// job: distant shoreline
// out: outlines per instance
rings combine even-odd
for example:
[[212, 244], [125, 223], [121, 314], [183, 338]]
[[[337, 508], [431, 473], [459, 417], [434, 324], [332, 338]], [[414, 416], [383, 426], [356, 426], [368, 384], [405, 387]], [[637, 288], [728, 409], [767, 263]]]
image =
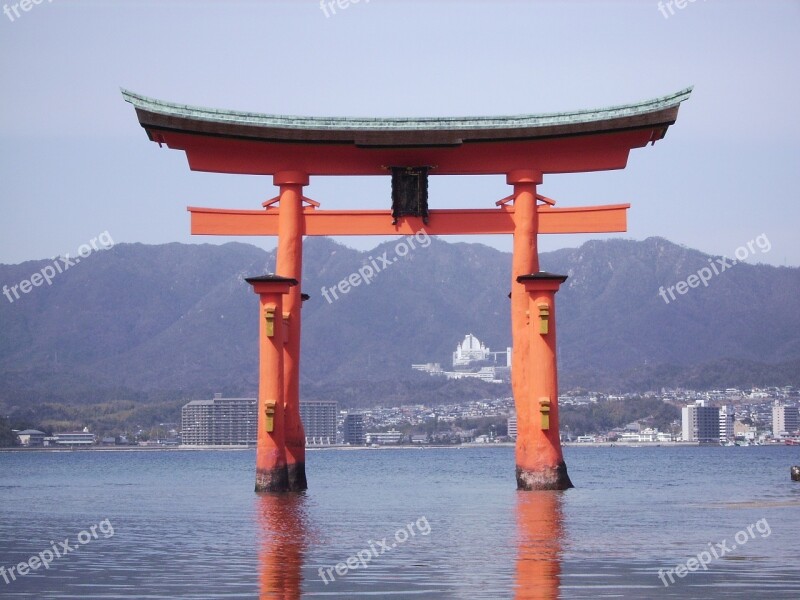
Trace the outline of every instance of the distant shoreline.
[[[124, 446], [111, 446], [105, 447], [101, 446], [68, 448], [62, 447], [38, 447], [32, 448], [22, 447], [0, 448], [0, 452], [50, 452], [61, 453], [84, 452], [131, 452], [144, 451], [148, 452], [161, 451], [242, 451], [255, 450], [255, 446], [244, 446], [236, 445], [230, 446], [212, 445], [210, 446], [175, 446], [171, 447], [159, 446], [152, 447]], [[514, 447], [513, 443], [504, 443], [478, 444], [446, 445], [424, 445], [420, 444], [410, 445], [353, 446], [345, 445], [317, 446], [307, 446], [306, 451], [351, 451], [374, 450], [403, 449], [442, 449], [505, 447]]]
[[96, 452], [149, 452], [166, 451], [170, 452], [181, 451], [197, 451], [208, 450], [235, 451], [254, 450], [256, 446], [156, 446], [152, 447], [142, 446], [96, 446], [94, 447], [78, 447], [74, 448], [64, 447], [38, 447], [32, 448], [22, 447], [0, 448], [0, 453], [7, 452], [42, 452], [65, 453]]
[[[700, 442], [694, 441], [682, 442], [618, 442], [562, 442], [562, 446], [569, 447], [658, 447], [692, 447], [701, 446]], [[718, 446], [718, 444], [706, 444], [710, 446]]]
[[[103, 446], [70, 448], [58, 447], [40, 447], [32, 448], [22, 447], [0, 448], [0, 453], [27, 452], [44, 452], [63, 453], [86, 452], [173, 452], [188, 451], [192, 452], [203, 451], [250, 451], [255, 450], [255, 446], [174, 446], [170, 447], [158, 446], [153, 447], [127, 446]], [[456, 445], [430, 445], [416, 444], [368, 446], [333, 445], [329, 446], [307, 446], [306, 451], [346, 451], [391, 450], [470, 449], [480, 449], [504, 447], [515, 447], [514, 442], [502, 442], [500, 443], [464, 444]], [[612, 447], [629, 448], [661, 448], [698, 447], [702, 446], [713, 447], [722, 447], [715, 444], [701, 444], [693, 440], [692, 442], [562, 442], [562, 446], [573, 448], [608, 448]], [[759, 446], [782, 446], [782, 444], [763, 444]]]

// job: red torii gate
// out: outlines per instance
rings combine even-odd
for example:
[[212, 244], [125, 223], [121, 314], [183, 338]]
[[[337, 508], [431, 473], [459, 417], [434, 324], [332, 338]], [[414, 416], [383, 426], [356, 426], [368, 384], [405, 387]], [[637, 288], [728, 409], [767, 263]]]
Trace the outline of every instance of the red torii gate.
[[[305, 235], [407, 235], [423, 230], [431, 235], [472, 234], [513, 234], [512, 298], [512, 386], [518, 418], [515, 471], [519, 490], [572, 488], [562, 454], [558, 427], [555, 294], [566, 277], [540, 272], [537, 245], [538, 233], [590, 233], [626, 231], [627, 204], [562, 208], [536, 191], [545, 174], [623, 169], [631, 150], [659, 140], [676, 120], [680, 105], [691, 93], [691, 87], [675, 94], [635, 104], [586, 111], [509, 117], [357, 119], [281, 116], [201, 108], [155, 100], [123, 90], [124, 99], [134, 105], [139, 121], [151, 140], [185, 152], [192, 170], [224, 173], [272, 175], [280, 194], [257, 210], [229, 210], [190, 207], [192, 235], [278, 235], [276, 274], [247, 279], [260, 298], [261, 316], [256, 491], [305, 491], [305, 438], [299, 412], [299, 371], [301, 320], [302, 240]], [[385, 175], [392, 172], [393, 210], [318, 210], [319, 204], [302, 194], [312, 175]], [[504, 174], [513, 193], [487, 209], [429, 210], [427, 206], [427, 175]]]

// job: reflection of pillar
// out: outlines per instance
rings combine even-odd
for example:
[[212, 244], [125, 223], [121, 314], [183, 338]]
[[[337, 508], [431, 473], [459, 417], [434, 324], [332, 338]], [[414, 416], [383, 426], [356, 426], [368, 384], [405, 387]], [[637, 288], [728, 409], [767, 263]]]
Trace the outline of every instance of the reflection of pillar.
[[[284, 303], [284, 316], [288, 321], [289, 336], [284, 355], [284, 388], [286, 456], [290, 490], [295, 491], [307, 490], [305, 467], [305, 437], [299, 409], [299, 384], [301, 325], [301, 285], [291, 289]], [[276, 274], [302, 282], [302, 246], [304, 229], [302, 188], [310, 182], [306, 173], [292, 172], [281, 172], [274, 175], [274, 184], [280, 187], [279, 223]]]
[[256, 492], [281, 492], [289, 490], [285, 438], [284, 387], [284, 355], [285, 329], [282, 316], [283, 310], [283, 295], [288, 293], [290, 288], [297, 285], [297, 280], [268, 275], [245, 279], [260, 297], [259, 343], [259, 373], [257, 451], [256, 462]]
[[518, 488], [526, 490], [560, 490], [573, 487], [564, 461], [559, 437], [555, 294], [567, 277], [541, 272], [519, 276], [516, 280], [524, 286], [527, 298], [529, 352], [526, 366], [528, 377], [527, 413], [524, 426], [518, 421], [517, 448], [523, 450], [524, 463], [517, 462], [517, 474]]
[[307, 541], [307, 517], [305, 505], [306, 499], [304, 495], [264, 495], [258, 498], [259, 522], [262, 539], [259, 556], [260, 568], [260, 600], [297, 600], [301, 599], [302, 577], [302, 570]]
[[559, 492], [547, 491], [535, 491], [525, 494], [518, 494], [516, 501], [518, 552], [516, 566], [515, 600], [556, 600], [559, 596], [561, 539], [563, 534], [562, 521], [562, 497]]

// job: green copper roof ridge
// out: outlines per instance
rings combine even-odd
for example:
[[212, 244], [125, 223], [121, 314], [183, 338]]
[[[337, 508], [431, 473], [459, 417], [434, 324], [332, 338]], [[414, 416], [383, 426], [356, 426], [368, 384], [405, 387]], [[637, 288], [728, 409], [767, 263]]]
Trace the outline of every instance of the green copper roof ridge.
[[121, 88], [122, 97], [138, 109], [175, 117], [190, 118], [211, 122], [291, 129], [350, 130], [405, 131], [428, 129], [435, 124], [441, 129], [457, 129], [480, 130], [512, 127], [530, 127], [584, 123], [649, 114], [677, 106], [691, 96], [693, 85], [675, 93], [631, 104], [553, 113], [527, 114], [504, 116], [428, 117], [409, 118], [405, 117], [381, 118], [347, 117], [316, 117], [289, 115], [280, 115], [216, 109], [168, 102], [152, 98]]

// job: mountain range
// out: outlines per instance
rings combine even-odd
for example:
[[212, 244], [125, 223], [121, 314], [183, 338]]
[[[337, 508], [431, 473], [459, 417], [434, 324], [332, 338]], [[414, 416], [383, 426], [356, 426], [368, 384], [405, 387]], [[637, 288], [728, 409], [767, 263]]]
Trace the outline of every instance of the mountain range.
[[[205, 397], [216, 390], [229, 394], [256, 394], [258, 299], [243, 278], [273, 271], [275, 254], [244, 243], [173, 245], [119, 244], [96, 253], [12, 302], [0, 296], [0, 403], [10, 406], [44, 399], [76, 403], [164, 396]], [[710, 388], [736, 386], [800, 385], [800, 269], [742, 262], [710, 276], [704, 285], [675, 287], [671, 297], [661, 292], [713, 265], [718, 259], [656, 237], [640, 241], [611, 239], [541, 254], [541, 269], [570, 276], [557, 296], [561, 390], [580, 387], [603, 391], [638, 391], [668, 387]], [[364, 253], [323, 238], [308, 238], [305, 243], [303, 291], [312, 297], [303, 307], [302, 394], [304, 398], [335, 398], [343, 404], [371, 404], [491, 393], [491, 385], [478, 382], [446, 382], [411, 370], [411, 363], [439, 362], [448, 367], [455, 345], [471, 332], [494, 351], [510, 347], [510, 254], [479, 244], [449, 243], [432, 237], [412, 247], [402, 239], [388, 242]], [[16, 285], [53, 262], [29, 261], [14, 265], [0, 265], [0, 285]]]

